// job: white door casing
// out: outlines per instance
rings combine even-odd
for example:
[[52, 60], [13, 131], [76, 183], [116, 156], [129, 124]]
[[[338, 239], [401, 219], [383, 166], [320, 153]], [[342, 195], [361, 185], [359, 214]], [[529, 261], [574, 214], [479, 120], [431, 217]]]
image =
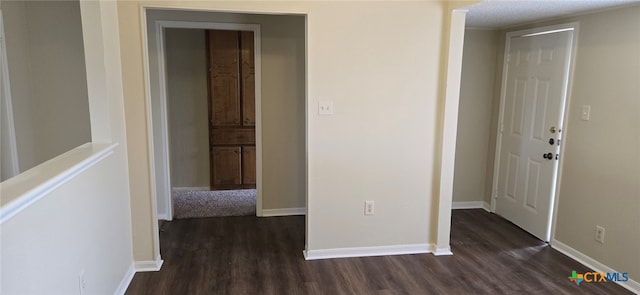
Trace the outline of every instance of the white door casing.
[[562, 29], [532, 34], [514, 35], [508, 36], [504, 70], [500, 120], [498, 136], [494, 189], [495, 212], [542, 240], [549, 241], [551, 233], [551, 219], [554, 201], [564, 114], [573, 41], [574, 29]]
[[[157, 53], [158, 75], [157, 74], [159, 92], [158, 97], [147, 96], [147, 104], [150, 108], [149, 126], [153, 126], [149, 141], [156, 144], [149, 146], [149, 151], [152, 156], [153, 176], [154, 195], [157, 219], [166, 220], [173, 220], [172, 186], [171, 182], [167, 101], [167, 74], [164, 30], [168, 28], [250, 31], [254, 32], [254, 49], [255, 77], [256, 147], [256, 216], [263, 216], [262, 201], [262, 140], [261, 57], [261, 29], [259, 24], [228, 23], [183, 21], [155, 20]], [[149, 61], [149, 50], [145, 49], [146, 61]], [[149, 94], [151, 85], [147, 85]], [[144, 44], [149, 44], [145, 39]], [[154, 124], [156, 119], [159, 124]], [[149, 65], [146, 70], [149, 71]]]

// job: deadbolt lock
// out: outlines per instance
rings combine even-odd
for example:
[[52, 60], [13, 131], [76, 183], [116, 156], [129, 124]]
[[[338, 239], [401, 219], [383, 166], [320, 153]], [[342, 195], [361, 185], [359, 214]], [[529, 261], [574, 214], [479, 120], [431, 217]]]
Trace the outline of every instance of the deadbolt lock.
[[555, 141], [553, 138], [550, 138], [548, 142], [549, 142], [550, 145], [554, 145]]
[[550, 129], [551, 134], [552, 133], [555, 133], [557, 130], [558, 129], [554, 126], [553, 125]]

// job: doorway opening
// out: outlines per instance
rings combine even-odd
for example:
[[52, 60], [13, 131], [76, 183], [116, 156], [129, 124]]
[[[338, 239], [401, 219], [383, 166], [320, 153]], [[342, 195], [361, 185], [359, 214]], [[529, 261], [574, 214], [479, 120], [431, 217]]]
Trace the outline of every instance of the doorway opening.
[[543, 241], [550, 242], [555, 218], [555, 203], [564, 147], [561, 142], [567, 133], [564, 129], [571, 71], [577, 23], [567, 24], [506, 33], [500, 106], [495, 156], [492, 196], [492, 211], [502, 216]]
[[257, 192], [256, 186], [256, 91], [255, 74], [255, 39], [259, 37], [259, 25], [253, 30], [233, 30], [234, 26], [242, 29], [242, 25], [224, 24], [225, 29], [164, 28], [164, 36], [169, 137], [171, 164], [174, 184], [171, 191], [172, 217], [180, 219], [185, 218], [256, 215]]
[[166, 158], [164, 173], [164, 186], [158, 193], [158, 212], [161, 219], [247, 215], [260, 215], [261, 201], [261, 186], [258, 180], [261, 162], [257, 155], [261, 154], [261, 142], [256, 139], [261, 137], [260, 24], [208, 23], [185, 21], [157, 21], [155, 26], [159, 54], [158, 59], [161, 111], [164, 129], [159, 139], [163, 142], [160, 149]]
[[[302, 215], [306, 210], [306, 15], [283, 15], [149, 8], [145, 10], [148, 61], [147, 97], [150, 152], [152, 159], [152, 193], [154, 197], [157, 220], [172, 220], [175, 215], [172, 195], [173, 191], [203, 193], [212, 189], [254, 189], [252, 215], [265, 216]], [[213, 101], [211, 105], [222, 104], [226, 108], [235, 108], [234, 115], [220, 114], [221, 121], [211, 125], [209, 114], [209, 74], [207, 30], [223, 31], [242, 36], [245, 31], [251, 34], [237, 41], [238, 45], [253, 43], [253, 55], [247, 52], [238, 61], [254, 58], [254, 69], [238, 69], [237, 93], [254, 93], [253, 102], [243, 97], [220, 102]], [[250, 83], [241, 81], [242, 73], [254, 73], [254, 90], [239, 88]], [[210, 162], [216, 149], [219, 154], [232, 153], [232, 160]], [[178, 54], [170, 61], [167, 50]], [[235, 119], [235, 127], [224, 120]], [[235, 87], [222, 86], [223, 92]], [[232, 142], [220, 142], [220, 138], [227, 138]], [[243, 167], [255, 167], [252, 172]], [[220, 173], [234, 171], [227, 176]]]
[[572, 70], [577, 23], [564, 24], [510, 32], [469, 28], [465, 29], [465, 39], [456, 152], [454, 193], [456, 198], [452, 205], [454, 209], [483, 209], [501, 216], [546, 243], [552, 238], [555, 216], [555, 204], [564, 147], [566, 112], [570, 88], [570, 75]]

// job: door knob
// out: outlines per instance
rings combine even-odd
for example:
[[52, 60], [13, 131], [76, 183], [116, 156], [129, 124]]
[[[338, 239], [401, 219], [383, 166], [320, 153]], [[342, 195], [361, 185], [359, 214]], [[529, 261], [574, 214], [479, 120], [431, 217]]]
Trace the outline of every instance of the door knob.
[[543, 158], [551, 160], [553, 158], [553, 154], [551, 153], [545, 153], [547, 154], [543, 154]]

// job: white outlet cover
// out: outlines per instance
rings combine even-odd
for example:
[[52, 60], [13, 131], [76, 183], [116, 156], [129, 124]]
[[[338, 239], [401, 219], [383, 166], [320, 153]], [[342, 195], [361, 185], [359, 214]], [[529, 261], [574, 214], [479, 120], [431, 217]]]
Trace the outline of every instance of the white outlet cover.
[[373, 201], [365, 201], [365, 215], [374, 215], [375, 213], [375, 202]]
[[595, 239], [597, 242], [604, 243], [605, 235], [605, 230], [604, 228], [600, 226], [596, 226], [596, 234]]
[[585, 121], [589, 121], [590, 119], [590, 114], [591, 106], [589, 105], [583, 105], [581, 109], [581, 120]]
[[318, 109], [319, 115], [333, 115], [334, 113], [333, 101], [323, 100], [324, 101], [319, 101], [319, 105]]

